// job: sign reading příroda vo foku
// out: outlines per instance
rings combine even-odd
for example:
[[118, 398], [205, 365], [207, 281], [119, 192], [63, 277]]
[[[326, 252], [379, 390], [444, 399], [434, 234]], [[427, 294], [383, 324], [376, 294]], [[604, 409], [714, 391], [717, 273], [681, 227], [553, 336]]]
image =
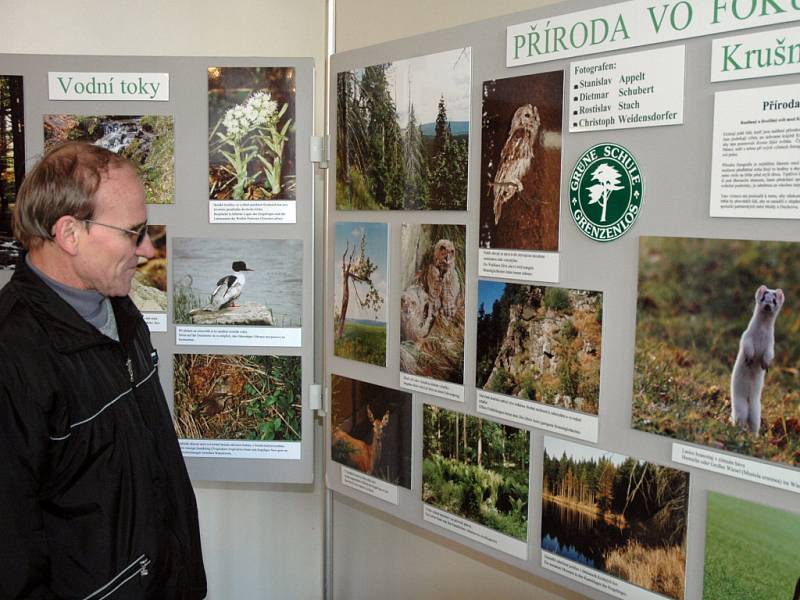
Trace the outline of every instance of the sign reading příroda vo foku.
[[612, 143], [601, 143], [590, 148], [583, 153], [577, 162], [571, 174], [569, 187], [570, 193], [570, 211], [577, 226], [585, 235], [594, 240], [604, 242], [615, 240], [626, 233], [632, 226], [641, 211], [643, 196], [643, 180], [637, 162], [628, 150], [620, 145]]

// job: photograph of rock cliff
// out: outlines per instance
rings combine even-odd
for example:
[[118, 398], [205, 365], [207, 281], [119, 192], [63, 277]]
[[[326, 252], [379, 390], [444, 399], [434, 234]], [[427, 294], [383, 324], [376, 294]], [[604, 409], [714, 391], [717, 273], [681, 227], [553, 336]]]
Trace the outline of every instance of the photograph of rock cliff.
[[402, 228], [401, 246], [402, 250], [402, 291], [400, 303], [400, 368], [404, 373], [463, 385], [464, 339], [464, 315], [465, 225], [432, 225], [404, 224]]
[[50, 114], [44, 116], [44, 127], [45, 151], [64, 141], [85, 141], [102, 147], [126, 157], [135, 164], [145, 187], [147, 204], [173, 204], [175, 194], [174, 157], [174, 124], [172, 116], [160, 115], [82, 115]]
[[476, 384], [481, 389], [594, 415], [598, 413], [600, 385], [602, 310], [603, 297], [601, 292], [480, 280], [478, 292], [478, 311]]
[[167, 237], [165, 225], [148, 225], [148, 235], [155, 250], [154, 256], [148, 259], [141, 256], [131, 284], [129, 295], [141, 312], [148, 312], [165, 313], [167, 309]]

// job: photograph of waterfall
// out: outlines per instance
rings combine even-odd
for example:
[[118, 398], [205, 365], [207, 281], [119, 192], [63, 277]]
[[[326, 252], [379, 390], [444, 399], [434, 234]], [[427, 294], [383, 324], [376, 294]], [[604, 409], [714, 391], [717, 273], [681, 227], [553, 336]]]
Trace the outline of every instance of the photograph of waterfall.
[[148, 204], [174, 204], [175, 187], [174, 168], [174, 122], [172, 116], [158, 115], [79, 115], [51, 114], [44, 116], [45, 151], [64, 141], [86, 141], [110, 150], [127, 158], [135, 164], [145, 187]]
[[14, 238], [12, 228], [12, 217], [16, 194], [24, 176], [25, 170], [24, 120], [23, 99], [23, 77], [0, 75], [0, 270], [13, 269], [19, 255], [19, 245]]

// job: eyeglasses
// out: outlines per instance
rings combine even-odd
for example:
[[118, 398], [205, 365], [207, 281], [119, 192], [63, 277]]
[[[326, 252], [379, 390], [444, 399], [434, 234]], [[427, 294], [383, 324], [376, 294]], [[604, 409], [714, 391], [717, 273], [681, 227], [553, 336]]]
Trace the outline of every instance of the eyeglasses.
[[132, 239], [134, 239], [137, 247], [142, 244], [147, 234], [147, 222], [140, 226], [134, 230], [103, 223], [88, 219], [83, 219], [83, 223], [89, 223], [113, 229], [126, 233]]

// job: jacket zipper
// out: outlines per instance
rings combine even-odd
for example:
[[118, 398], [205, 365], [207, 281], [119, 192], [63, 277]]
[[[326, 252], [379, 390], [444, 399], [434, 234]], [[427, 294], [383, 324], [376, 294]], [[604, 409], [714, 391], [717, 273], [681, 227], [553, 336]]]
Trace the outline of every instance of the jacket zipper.
[[114, 593], [121, 587], [137, 576], [144, 577], [149, 575], [149, 566], [152, 562], [146, 555], [142, 555], [108, 582], [102, 587], [85, 597], [84, 600], [103, 600], [110, 597]]

